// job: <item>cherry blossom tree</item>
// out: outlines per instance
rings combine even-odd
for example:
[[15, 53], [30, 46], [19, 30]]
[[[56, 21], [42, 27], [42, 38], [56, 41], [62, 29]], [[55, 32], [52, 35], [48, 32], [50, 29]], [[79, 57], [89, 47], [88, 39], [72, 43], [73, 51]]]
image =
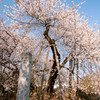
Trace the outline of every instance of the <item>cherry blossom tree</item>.
[[[11, 20], [11, 22], [10, 26], [3, 27], [1, 31], [0, 37], [1, 37], [2, 41], [1, 43], [5, 44], [6, 52], [11, 52], [8, 55], [10, 59], [14, 58], [14, 62], [12, 59], [11, 61], [12, 66], [15, 66], [16, 63], [18, 67], [19, 65], [18, 61], [19, 59], [19, 55], [23, 52], [31, 52], [35, 59], [33, 59], [34, 63], [33, 64], [33, 74], [35, 73], [34, 70], [36, 71], [37, 70], [39, 65], [41, 66], [41, 62], [45, 64], [41, 69], [47, 69], [44, 67], [49, 67], [49, 72], [46, 84], [47, 92], [52, 95], [54, 85], [56, 80], [60, 73], [59, 70], [63, 69], [63, 68], [68, 70], [69, 72], [69, 87], [71, 87], [72, 81], [72, 75], [74, 75], [74, 73], [77, 73], [77, 81], [79, 76], [78, 73], [81, 70], [78, 68], [84, 68], [82, 69], [88, 68], [89, 70], [94, 68], [94, 64], [96, 67], [100, 65], [100, 31], [98, 30], [94, 31], [96, 29], [88, 24], [88, 19], [85, 19], [85, 17], [80, 15], [81, 14], [77, 12], [79, 8], [82, 3], [78, 4], [76, 7], [72, 1], [72, 6], [71, 8], [60, 0], [15, 0], [16, 4], [15, 4], [11, 7], [6, 6], [7, 9], [5, 13]], [[50, 51], [49, 55], [52, 54], [52, 56], [48, 58], [52, 60], [52, 65], [51, 68], [49, 64], [49, 60], [47, 61], [45, 60], [41, 61], [42, 57], [46, 56], [45, 52], [46, 52], [48, 47], [50, 47]], [[70, 62], [70, 66], [66, 67], [68, 63], [69, 62]], [[8, 45], [8, 40], [13, 41], [9, 43]], [[7, 55], [5, 52], [5, 59]], [[76, 67], [77, 68], [77, 72], [75, 72]], [[2, 28], [2, 24], [0, 24], [1, 26]], [[40, 84], [43, 85], [43, 83]], [[5, 33], [5, 38], [4, 36]], [[10, 39], [5, 39], [8, 38]], [[64, 79], [59, 79], [62, 80]], [[41, 88], [42, 90], [42, 85]]]
[[36, 52], [32, 52], [37, 48], [38, 51], [38, 45], [39, 41], [37, 41], [37, 39], [24, 34], [25, 35], [19, 35], [19, 32], [14, 30], [10, 28], [10, 25], [4, 25], [5, 23], [4, 24], [3, 19], [2, 17], [0, 24], [0, 80], [3, 80], [0, 82], [0, 86], [1, 84], [5, 89], [7, 91], [13, 92], [13, 90], [16, 94], [18, 78], [19, 74], [19, 71], [21, 59], [20, 55], [24, 52], [31, 52], [34, 59], [32, 59], [34, 63], [35, 56], [34, 58]]
[[[83, 56], [89, 63], [89, 59], [91, 61], [92, 58], [96, 61], [94, 62], [99, 61], [95, 59], [99, 59], [99, 56], [97, 52], [99, 52], [98, 45], [99, 42], [98, 40], [96, 44], [95, 42], [96, 47], [97, 48], [93, 49], [93, 44], [96, 38], [96, 37], [93, 39], [94, 34], [96, 33], [99, 39], [99, 34], [98, 33], [93, 31], [93, 28], [90, 28], [88, 25], [87, 20], [85, 20], [83, 16], [83, 19], [78, 12], [77, 14], [77, 8], [72, 8], [74, 7], [70, 8], [67, 6], [66, 8], [65, 6], [60, 0], [56, 0], [48, 1], [42, 0], [38, 1], [26, 0], [23, 1], [19, 0], [17, 5], [13, 5], [16, 6], [9, 9], [11, 9], [11, 13], [8, 8], [8, 11], [7, 16], [14, 20], [13, 21], [11, 25], [16, 29], [21, 29], [22, 32], [28, 31], [29, 32], [33, 32], [33, 34], [36, 34], [38, 39], [40, 39], [45, 38], [51, 46], [51, 50], [53, 55], [54, 62], [53, 63], [51, 74], [49, 80], [48, 88], [47, 91], [52, 92], [55, 81], [53, 81], [57, 78], [57, 74], [58, 72], [56, 66], [57, 65], [55, 59], [54, 48], [53, 44], [56, 44], [56, 49], [59, 62], [59, 64], [61, 60], [62, 62], [61, 64], [60, 65], [61, 68], [69, 61], [68, 58], [70, 59], [74, 57], [82, 58], [83, 60]], [[61, 47], [64, 48], [65, 57], [62, 58], [64, 59], [63, 62], [61, 59], [61, 53], [58, 51], [62, 50]], [[75, 48], [77, 48], [77, 53], [75, 54]], [[96, 50], [96, 52], [92, 51], [90, 50]], [[74, 55], [71, 54], [73, 54], [74, 52]], [[37, 35], [36, 33], [37, 31]], [[68, 55], [69, 53], [69, 57]]]

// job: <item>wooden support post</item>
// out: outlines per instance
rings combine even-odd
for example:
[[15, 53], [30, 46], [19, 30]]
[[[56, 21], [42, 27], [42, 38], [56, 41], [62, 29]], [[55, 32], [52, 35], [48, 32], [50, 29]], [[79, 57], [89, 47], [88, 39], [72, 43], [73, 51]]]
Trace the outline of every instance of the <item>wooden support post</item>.
[[72, 100], [71, 98], [72, 90], [72, 71], [73, 63], [73, 59], [70, 59], [69, 64], [69, 99]]
[[19, 78], [18, 85], [17, 96], [16, 100], [29, 100], [30, 87], [30, 83], [31, 69], [32, 57], [31, 53], [27, 52], [29, 53], [22, 53], [21, 58], [21, 65], [20, 69]]
[[76, 90], [77, 90], [76, 94], [77, 100], [79, 100], [79, 93], [78, 89], [79, 81], [79, 67], [78, 62], [78, 58], [76, 58], [76, 62], [77, 72], [77, 86]]

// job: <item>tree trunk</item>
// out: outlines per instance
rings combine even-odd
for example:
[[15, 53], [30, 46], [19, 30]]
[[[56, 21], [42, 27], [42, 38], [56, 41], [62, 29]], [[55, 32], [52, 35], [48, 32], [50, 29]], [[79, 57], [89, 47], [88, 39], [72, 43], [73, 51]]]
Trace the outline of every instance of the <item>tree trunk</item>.
[[[48, 80], [47, 89], [47, 93], [51, 95], [52, 94], [55, 81], [58, 75], [57, 65], [56, 60], [55, 54], [54, 50], [55, 40], [50, 38], [50, 36], [48, 34], [50, 27], [48, 24], [46, 27], [46, 29], [43, 35], [45, 36], [45, 40], [46, 38], [47, 40], [51, 46], [51, 48], [53, 56], [53, 64], [52, 69], [50, 73], [50, 76]], [[59, 60], [59, 64], [60, 62], [60, 55], [55, 45], [56, 53], [57, 51], [57, 56]]]
[[55, 81], [58, 75], [57, 63], [56, 62], [54, 50], [54, 46], [51, 46], [51, 47], [53, 54], [53, 62], [52, 71], [51, 69], [49, 80], [48, 79], [47, 92], [50, 94], [52, 94]]

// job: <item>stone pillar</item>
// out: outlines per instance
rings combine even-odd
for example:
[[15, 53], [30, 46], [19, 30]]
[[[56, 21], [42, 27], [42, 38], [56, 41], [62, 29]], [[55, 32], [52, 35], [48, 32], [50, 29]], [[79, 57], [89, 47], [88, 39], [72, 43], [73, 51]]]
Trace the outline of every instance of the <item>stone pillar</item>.
[[31, 53], [27, 52], [29, 53], [22, 53], [21, 58], [21, 64], [19, 76], [18, 87], [17, 92], [17, 96], [16, 100], [29, 100], [30, 86], [31, 71], [31, 69], [32, 57]]

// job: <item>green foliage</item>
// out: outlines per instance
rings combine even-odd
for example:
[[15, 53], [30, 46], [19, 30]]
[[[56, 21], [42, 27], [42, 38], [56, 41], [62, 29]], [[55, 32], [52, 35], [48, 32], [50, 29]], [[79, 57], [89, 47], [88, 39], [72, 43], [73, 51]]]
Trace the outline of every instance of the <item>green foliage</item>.
[[81, 81], [80, 82], [79, 86], [84, 90], [89, 93], [95, 93], [96, 92], [93, 84], [92, 83], [91, 77], [88, 75], [84, 77], [83, 77]]

